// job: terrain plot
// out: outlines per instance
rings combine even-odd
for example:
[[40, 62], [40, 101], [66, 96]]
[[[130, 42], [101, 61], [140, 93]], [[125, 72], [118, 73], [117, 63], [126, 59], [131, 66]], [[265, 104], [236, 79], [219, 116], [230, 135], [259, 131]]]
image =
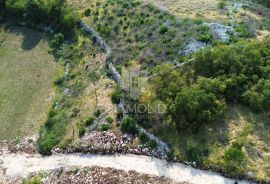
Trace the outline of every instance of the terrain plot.
[[1, 25], [0, 30], [0, 110], [0, 140], [15, 138], [32, 134], [38, 130], [41, 124], [45, 122], [46, 118], [46, 114], [54, 94], [52, 83], [57, 66], [54, 62], [53, 56], [49, 54], [49, 48], [46, 34], [30, 29], [22, 27], [12, 26]]

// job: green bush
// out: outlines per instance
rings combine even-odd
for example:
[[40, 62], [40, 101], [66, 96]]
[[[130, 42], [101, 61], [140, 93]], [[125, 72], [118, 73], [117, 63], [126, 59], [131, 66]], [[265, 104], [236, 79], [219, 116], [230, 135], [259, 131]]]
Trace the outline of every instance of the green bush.
[[116, 86], [112, 94], [111, 95], [111, 99], [114, 104], [119, 104], [121, 99], [123, 95], [120, 87], [118, 86]]
[[123, 111], [118, 109], [117, 112], [117, 120], [121, 120], [123, 117]]
[[211, 34], [209, 33], [204, 33], [206, 34], [201, 34], [197, 36], [197, 40], [200, 41], [207, 43], [211, 43], [213, 38]]
[[240, 146], [233, 145], [231, 146], [225, 150], [224, 157], [225, 164], [225, 168], [229, 170], [230, 172], [235, 174], [243, 172], [242, 171], [242, 164], [244, 163], [245, 159], [244, 153], [243, 152]]
[[84, 16], [90, 16], [91, 14], [91, 8], [90, 10], [89, 8], [84, 11]]
[[160, 34], [164, 34], [164, 33], [168, 32], [169, 29], [168, 28], [166, 25], [161, 25], [159, 28], [159, 32]]
[[97, 109], [94, 113], [94, 114], [95, 117], [99, 117], [101, 115], [102, 111], [99, 109]]
[[106, 118], [107, 123], [111, 124], [113, 122], [113, 118], [109, 116]]
[[112, 127], [108, 124], [102, 124], [99, 129], [101, 131], [107, 131]]
[[129, 117], [125, 117], [127, 118], [124, 118], [121, 122], [120, 128], [123, 133], [133, 134], [134, 135], [138, 133], [138, 127], [137, 129], [135, 120]]
[[218, 3], [218, 7], [221, 9], [224, 9], [227, 5], [227, 4], [226, 0], [220, 0], [222, 1]]
[[149, 138], [146, 133], [142, 132], [140, 132], [139, 135], [139, 139], [142, 144], [144, 144], [148, 142], [149, 140]]
[[157, 148], [157, 142], [155, 140], [151, 139], [147, 144], [151, 149], [153, 149]]
[[243, 23], [241, 24], [239, 24], [239, 25], [235, 27], [235, 31], [238, 32], [239, 36], [241, 37], [248, 38], [250, 36], [249, 31], [248, 25], [247, 25]]
[[81, 123], [80, 123], [78, 128], [79, 130], [79, 136], [81, 137], [85, 134], [86, 130], [83, 124]]
[[26, 11], [27, 7], [27, 1], [25, 0], [6, 0], [5, 7], [7, 10], [9, 12], [15, 15], [16, 16], [20, 16], [22, 17], [24, 12]]
[[51, 47], [53, 47], [55, 49], [59, 49], [62, 45], [64, 42], [64, 35], [61, 33], [56, 34], [54, 35], [52, 40], [51, 43]]
[[90, 116], [90, 118], [89, 116], [85, 122], [85, 125], [88, 126], [92, 125], [94, 122], [94, 117]]
[[61, 19], [61, 25], [65, 27], [67, 29], [71, 29], [75, 28], [76, 24], [78, 23], [80, 18], [79, 17], [76, 13], [74, 13], [75, 11], [71, 8], [67, 6], [65, 6], [65, 7], [62, 11], [61, 17], [60, 21]]

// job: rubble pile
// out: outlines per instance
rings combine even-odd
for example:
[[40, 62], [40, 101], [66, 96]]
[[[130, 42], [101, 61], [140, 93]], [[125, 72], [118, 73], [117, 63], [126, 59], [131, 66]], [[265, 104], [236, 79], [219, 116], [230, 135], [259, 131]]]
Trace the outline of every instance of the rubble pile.
[[129, 135], [117, 135], [114, 133], [110, 131], [102, 132], [92, 131], [94, 132], [87, 133], [80, 139], [73, 144], [70, 145], [65, 148], [55, 148], [53, 151], [54, 155], [55, 154], [80, 153], [97, 153], [108, 154], [121, 153], [134, 154], [139, 155], [154, 156], [158, 157], [157, 153], [153, 150], [150, 149], [145, 146], [141, 145], [136, 145], [133, 143], [134, 137], [133, 137]]
[[44, 183], [57, 184], [79, 184], [83, 183], [94, 184], [115, 184], [122, 183], [143, 184], [151, 183], [166, 184], [177, 184], [169, 179], [162, 177], [157, 177], [149, 175], [137, 173], [138, 172], [132, 171], [126, 172], [122, 170], [117, 170], [112, 168], [90, 167], [86, 167], [84, 168], [70, 168], [65, 170], [61, 169], [56, 169], [58, 170], [51, 171], [46, 175], [47, 177], [40, 180]]
[[28, 154], [35, 154], [37, 153], [36, 148], [37, 145], [36, 144], [37, 136], [33, 136], [35, 137], [27, 137], [19, 139], [15, 139], [7, 141], [2, 141], [0, 144], [2, 148], [1, 151], [6, 153], [15, 154], [25, 153]]

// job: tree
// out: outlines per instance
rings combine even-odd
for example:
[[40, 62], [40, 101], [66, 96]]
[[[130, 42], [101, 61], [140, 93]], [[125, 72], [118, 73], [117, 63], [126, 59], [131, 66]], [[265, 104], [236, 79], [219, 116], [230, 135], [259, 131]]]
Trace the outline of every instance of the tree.
[[181, 92], [179, 92], [176, 98], [175, 105], [173, 109], [173, 118], [175, 122], [176, 129], [189, 128], [193, 129], [198, 127], [202, 124], [210, 122], [214, 120], [221, 115], [222, 115], [226, 107], [224, 102], [217, 99], [217, 97], [212, 93], [208, 93], [195, 84], [189, 87], [185, 87]]

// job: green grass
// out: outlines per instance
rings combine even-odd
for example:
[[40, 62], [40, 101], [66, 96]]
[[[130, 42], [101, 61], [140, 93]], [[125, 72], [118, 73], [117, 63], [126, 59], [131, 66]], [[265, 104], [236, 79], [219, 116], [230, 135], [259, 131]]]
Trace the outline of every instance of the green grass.
[[57, 66], [54, 62], [53, 56], [48, 53], [50, 50], [49, 48], [46, 34], [27, 28], [13, 26], [9, 26], [4, 29], [4, 25], [0, 25], [0, 90], [0, 140], [8, 139], [23, 136], [28, 136], [35, 133], [45, 120], [47, 112], [54, 94], [53, 86], [52, 85]]

